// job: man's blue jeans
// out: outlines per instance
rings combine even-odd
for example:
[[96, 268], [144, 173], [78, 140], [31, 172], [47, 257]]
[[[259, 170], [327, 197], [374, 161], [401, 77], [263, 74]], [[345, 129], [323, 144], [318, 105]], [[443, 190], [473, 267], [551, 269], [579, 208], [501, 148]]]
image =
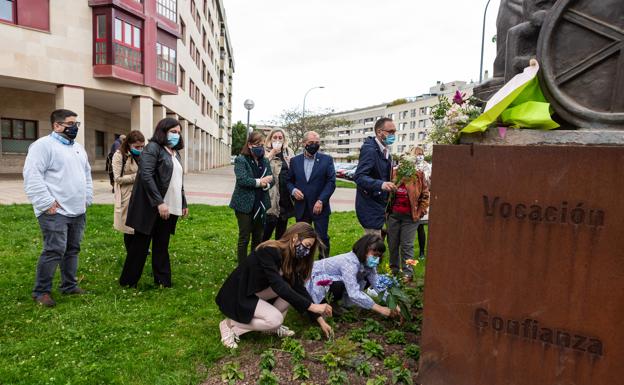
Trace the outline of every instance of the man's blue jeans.
[[37, 218], [43, 235], [43, 249], [38, 262], [36, 274], [36, 280], [32, 295], [34, 297], [51, 292], [53, 279], [56, 267], [60, 265], [61, 277], [60, 287], [61, 292], [67, 292], [77, 287], [77, 277], [78, 257], [86, 223], [86, 214], [75, 217], [69, 217], [58, 214], [51, 215], [44, 213]]

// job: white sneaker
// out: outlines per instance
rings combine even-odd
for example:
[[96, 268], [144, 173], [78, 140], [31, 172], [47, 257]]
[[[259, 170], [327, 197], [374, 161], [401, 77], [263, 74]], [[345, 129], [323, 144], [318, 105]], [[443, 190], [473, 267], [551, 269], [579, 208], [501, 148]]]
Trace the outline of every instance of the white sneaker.
[[219, 326], [221, 335], [221, 341], [224, 346], [228, 348], [235, 349], [238, 347], [239, 338], [228, 324], [226, 318], [220, 322]]
[[280, 338], [295, 336], [295, 332], [291, 330], [287, 327], [283, 325], [282, 325], [274, 331]]

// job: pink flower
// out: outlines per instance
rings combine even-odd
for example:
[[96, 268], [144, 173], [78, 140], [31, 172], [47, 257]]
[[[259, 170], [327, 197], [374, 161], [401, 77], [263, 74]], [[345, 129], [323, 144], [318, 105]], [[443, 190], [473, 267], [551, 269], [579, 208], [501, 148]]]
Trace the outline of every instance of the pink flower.
[[407, 259], [405, 262], [406, 264], [411, 266], [415, 266], [419, 263], [418, 260], [411, 259]]
[[323, 280], [317, 281], [316, 285], [319, 286], [326, 287], [331, 285], [333, 281], [330, 279], [327, 279]]
[[461, 106], [462, 105], [464, 104], [466, 100], [464, 99], [466, 95], [464, 92], [463, 95], [460, 91], [456, 91], [456, 92], [453, 98], [453, 103]]

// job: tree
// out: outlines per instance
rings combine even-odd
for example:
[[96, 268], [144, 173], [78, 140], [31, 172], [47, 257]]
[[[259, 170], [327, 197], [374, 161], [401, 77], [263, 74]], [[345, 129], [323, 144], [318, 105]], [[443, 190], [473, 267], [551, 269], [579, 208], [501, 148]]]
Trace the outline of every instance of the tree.
[[232, 140], [231, 155], [238, 155], [245, 144], [247, 140], [247, 130], [246, 125], [239, 120], [236, 124], [232, 126]]
[[332, 116], [328, 110], [317, 113], [307, 112], [305, 118], [302, 117], [302, 111], [297, 108], [285, 110], [280, 114], [278, 123], [284, 130], [288, 138], [289, 146], [296, 154], [303, 146], [304, 134], [309, 131], [314, 131], [318, 133], [321, 139], [327, 135], [330, 129], [338, 127], [348, 127], [351, 125], [350, 121]]

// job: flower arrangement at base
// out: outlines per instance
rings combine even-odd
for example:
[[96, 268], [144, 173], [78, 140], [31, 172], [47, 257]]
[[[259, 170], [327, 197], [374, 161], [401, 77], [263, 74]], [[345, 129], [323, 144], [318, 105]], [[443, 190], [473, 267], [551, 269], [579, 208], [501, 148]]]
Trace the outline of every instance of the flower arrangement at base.
[[428, 135], [428, 142], [435, 144], [456, 144], [461, 134], [461, 130], [467, 126], [468, 124], [481, 115], [483, 109], [479, 106], [480, 102], [474, 95], [466, 99], [466, 94], [457, 90], [451, 101], [445, 96], [441, 94], [438, 98], [439, 103], [432, 108], [432, 118], [433, 126]]

